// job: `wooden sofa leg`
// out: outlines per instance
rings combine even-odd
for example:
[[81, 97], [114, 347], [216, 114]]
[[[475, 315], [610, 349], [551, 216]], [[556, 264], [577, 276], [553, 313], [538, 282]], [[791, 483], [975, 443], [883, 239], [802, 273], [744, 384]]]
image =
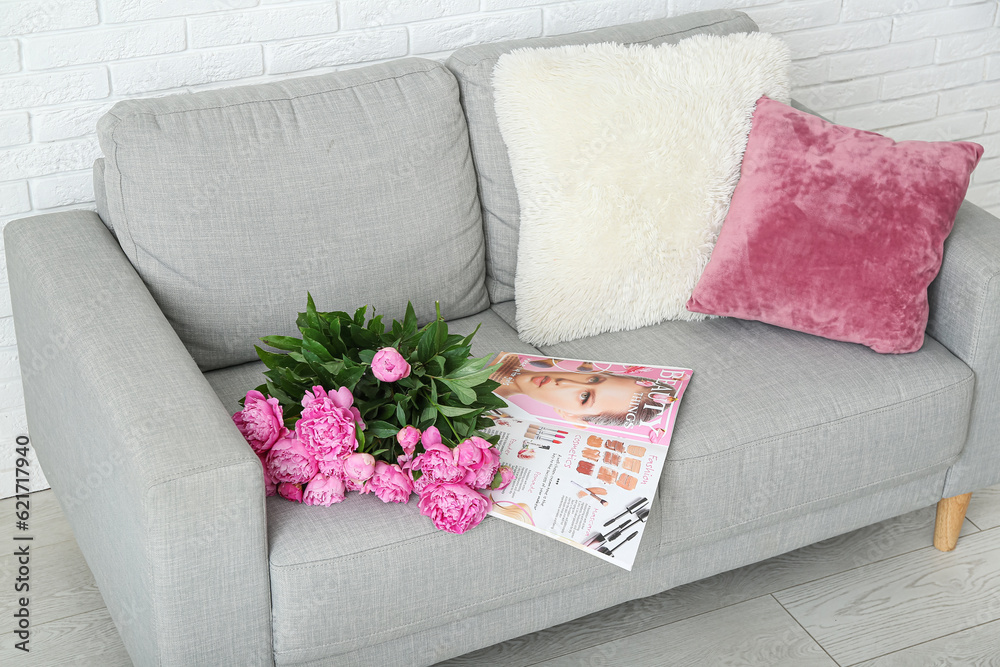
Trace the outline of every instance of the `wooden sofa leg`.
[[935, 526], [934, 545], [938, 550], [946, 552], [955, 549], [969, 503], [971, 499], [972, 492], [943, 499], [938, 502]]

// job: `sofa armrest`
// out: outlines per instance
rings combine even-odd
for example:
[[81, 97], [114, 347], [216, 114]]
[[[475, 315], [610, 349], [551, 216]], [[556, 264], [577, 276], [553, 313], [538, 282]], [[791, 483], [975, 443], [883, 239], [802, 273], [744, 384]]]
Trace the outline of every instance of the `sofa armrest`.
[[88, 211], [69, 211], [14, 221], [3, 232], [31, 443], [66, 515], [132, 659], [140, 665], [272, 665], [270, 605], [265, 500], [261, 466], [108, 229], [96, 214]]
[[974, 371], [976, 378], [967, 441], [961, 457], [949, 471], [943, 495], [948, 497], [976, 490], [1000, 482], [1000, 393], [1000, 261], [1000, 220], [966, 200], [957, 214], [954, 229], [946, 241], [941, 271], [929, 289], [930, 311], [927, 333], [944, 345]]

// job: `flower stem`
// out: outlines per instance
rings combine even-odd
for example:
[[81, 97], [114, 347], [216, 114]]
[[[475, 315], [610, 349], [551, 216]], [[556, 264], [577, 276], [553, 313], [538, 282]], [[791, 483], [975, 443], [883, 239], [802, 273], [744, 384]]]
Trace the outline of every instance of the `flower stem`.
[[[454, 435], [456, 440], [456, 445], [461, 440], [451, 421], [447, 416], [441, 413], [446, 422]], [[439, 412], [440, 414], [440, 409]]]

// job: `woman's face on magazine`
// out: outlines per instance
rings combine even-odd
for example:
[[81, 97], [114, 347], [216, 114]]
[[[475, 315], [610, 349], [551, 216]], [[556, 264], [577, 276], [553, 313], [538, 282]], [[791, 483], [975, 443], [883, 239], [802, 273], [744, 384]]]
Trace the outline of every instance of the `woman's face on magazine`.
[[621, 413], [628, 410], [635, 396], [643, 392], [643, 388], [638, 386], [634, 378], [612, 376], [599, 374], [566, 373], [547, 371], [524, 371], [514, 378], [519, 391], [530, 397], [565, 413], [582, 416], [610, 413]]

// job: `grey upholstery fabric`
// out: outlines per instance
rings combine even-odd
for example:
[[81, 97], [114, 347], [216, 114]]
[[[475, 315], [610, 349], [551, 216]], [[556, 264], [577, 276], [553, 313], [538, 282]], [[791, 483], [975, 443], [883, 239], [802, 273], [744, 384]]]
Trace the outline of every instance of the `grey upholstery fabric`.
[[148, 665], [266, 665], [271, 663], [271, 629], [263, 482], [259, 461], [240, 436], [222, 405], [108, 230], [94, 212], [70, 211], [14, 221], [3, 230], [27, 414], [32, 443], [134, 663]]
[[544, 48], [575, 44], [606, 42], [658, 44], [675, 42], [698, 33], [722, 34], [757, 31], [757, 25], [743, 13], [729, 10], [717, 10], [551, 37], [518, 40], [473, 46], [457, 50], [446, 63], [458, 79], [467, 120], [479, 186], [486, 237], [487, 284], [492, 302], [497, 303], [513, 299], [519, 224], [519, 206], [506, 148], [500, 133], [494, 109], [492, 82], [492, 71], [499, 56], [516, 48]]
[[[392, 665], [423, 666], [596, 612], [625, 601], [646, 596], [776, 555], [935, 503], [940, 496], [943, 475], [936, 473], [880, 492], [866, 495], [823, 510], [796, 515], [779, 524], [743, 532], [674, 554], [640, 557], [631, 573], [607, 565], [581, 575], [577, 582], [558, 591], [535, 596], [482, 611], [469, 609], [456, 620], [446, 616], [441, 624], [422, 629], [353, 652], [310, 660], [278, 651], [275, 655], [278, 666], [295, 665], [353, 667]], [[510, 549], [490, 547], [491, 560], [514, 562], [514, 566], [541, 563], [555, 573], [571, 572], [577, 562], [562, 563], [562, 552], [541, 552], [538, 543], [530, 540]], [[467, 661], [469, 665], [535, 664], [530, 653], [504, 654], [506, 663]], [[753, 582], [734, 578], [732, 594], [735, 602], [754, 589]], [[321, 614], [309, 620], [309, 626], [335, 627], [339, 619], [334, 614]], [[304, 579], [319, 574], [327, 564], [317, 564], [316, 570], [301, 569], [298, 574]], [[605, 654], [596, 653], [592, 665], [615, 665]], [[323, 630], [304, 626], [301, 633], [289, 641]], [[494, 520], [489, 519], [475, 530], [494, 530]], [[441, 583], [437, 578], [419, 593], [433, 596], [432, 585]], [[428, 558], [418, 545], [413, 558]], [[396, 616], [401, 624], [411, 620]]]
[[929, 288], [930, 316], [927, 331], [967, 364], [977, 375], [968, 438], [962, 456], [949, 472], [944, 494], [948, 497], [980, 489], [1000, 482], [1000, 379], [1000, 220], [966, 200], [957, 214], [954, 229], [946, 241], [942, 270]]
[[433, 316], [436, 299], [446, 317], [466, 316], [486, 307], [483, 231], [467, 131], [454, 76], [438, 62], [407, 59], [338, 73], [175, 96], [119, 102], [97, 125], [105, 160], [108, 211], [125, 252], [203, 371], [256, 359], [253, 346], [261, 335], [292, 333], [296, 312], [303, 310], [308, 289], [322, 310], [352, 309], [365, 302], [388, 316], [402, 316], [409, 298], [423, 321]]
[[955, 460], [963, 447], [975, 378], [969, 368], [931, 338], [917, 354], [880, 355], [862, 346], [840, 343], [755, 322], [719, 318], [700, 322], [670, 322], [633, 331], [595, 336], [544, 348], [545, 354], [569, 358], [683, 366], [695, 371], [681, 406], [660, 485], [665, 552], [675, 551], [729, 535], [752, 526], [778, 523], [789, 516], [831, 505], [938, 470], [942, 472]]
[[106, 226], [114, 233], [113, 225], [110, 219], [107, 207], [107, 198], [104, 178], [105, 166], [105, 162], [104, 158], [98, 158], [95, 162], [93, 168], [93, 183], [95, 198], [96, 211]]

